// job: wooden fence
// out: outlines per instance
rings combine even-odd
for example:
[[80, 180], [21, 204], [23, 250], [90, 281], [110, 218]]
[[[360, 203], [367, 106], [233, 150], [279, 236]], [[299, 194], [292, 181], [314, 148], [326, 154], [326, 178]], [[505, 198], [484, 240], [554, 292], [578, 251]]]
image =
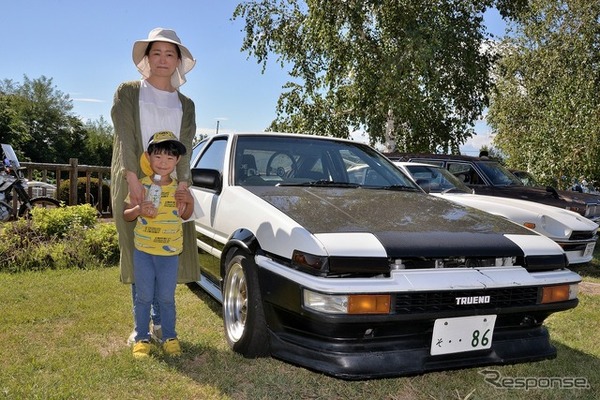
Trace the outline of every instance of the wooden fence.
[[[112, 217], [112, 210], [110, 204], [110, 199], [102, 192], [103, 184], [110, 184], [110, 167], [81, 165], [78, 164], [78, 159], [73, 158], [69, 160], [69, 164], [55, 164], [43, 163], [21, 162], [20, 164], [24, 171], [25, 177], [30, 181], [40, 181], [46, 183], [51, 183], [57, 187], [53, 194], [46, 188], [39, 190], [34, 193], [35, 186], [30, 186], [28, 190], [31, 197], [42, 195], [60, 199], [60, 189], [62, 181], [69, 180], [69, 194], [68, 205], [76, 205], [79, 203], [77, 186], [79, 178], [85, 177], [85, 202], [93, 205], [98, 211], [101, 216], [107, 218]], [[93, 177], [98, 179], [97, 191], [92, 191], [91, 184]]]

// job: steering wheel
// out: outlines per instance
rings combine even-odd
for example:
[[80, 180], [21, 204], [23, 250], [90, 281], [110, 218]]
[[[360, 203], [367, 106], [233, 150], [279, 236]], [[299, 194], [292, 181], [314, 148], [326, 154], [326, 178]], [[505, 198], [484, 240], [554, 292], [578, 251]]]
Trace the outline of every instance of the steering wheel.
[[292, 172], [297, 170], [297, 164], [294, 158], [289, 152], [279, 151], [272, 154], [267, 163], [266, 170], [266, 175], [276, 175], [280, 177], [290, 176]]

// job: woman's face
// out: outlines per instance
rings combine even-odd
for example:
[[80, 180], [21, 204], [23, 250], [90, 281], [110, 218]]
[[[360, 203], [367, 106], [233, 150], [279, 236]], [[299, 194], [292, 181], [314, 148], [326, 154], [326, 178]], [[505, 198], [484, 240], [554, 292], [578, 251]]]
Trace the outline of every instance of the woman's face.
[[180, 60], [179, 59], [176, 44], [165, 42], [152, 42], [148, 55], [148, 59], [150, 67], [150, 76], [165, 77], [170, 78], [179, 64]]

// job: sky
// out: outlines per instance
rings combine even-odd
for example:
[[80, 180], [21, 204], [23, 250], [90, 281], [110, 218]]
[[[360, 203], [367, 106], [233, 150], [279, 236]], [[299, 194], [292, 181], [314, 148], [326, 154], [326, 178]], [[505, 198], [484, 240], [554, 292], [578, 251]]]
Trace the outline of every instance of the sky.
[[[56, 89], [70, 96], [74, 107], [72, 111], [84, 121], [98, 120], [101, 116], [110, 123], [110, 110], [114, 93], [121, 82], [140, 78], [131, 58], [132, 47], [135, 40], [146, 39], [153, 27], [174, 28], [182, 42], [198, 61], [195, 68], [186, 75], [188, 81], [179, 90], [195, 101], [197, 127], [200, 134], [215, 134], [218, 125], [220, 132], [263, 131], [276, 116], [275, 109], [282, 87], [288, 79], [286, 71], [279, 66], [274, 55], [270, 58], [265, 73], [255, 59], [240, 51], [244, 35], [242, 20], [232, 20], [233, 11], [240, 0], [195, 0], [191, 1], [119, 0], [1, 0], [0, 25], [5, 33], [5, 39], [0, 42], [0, 80], [9, 79], [22, 84], [24, 75], [33, 80], [44, 76], [51, 79]], [[483, 120], [475, 124], [476, 135], [460, 149], [465, 154], [477, 153], [481, 146], [490, 143], [489, 128]], [[490, 33], [500, 36], [504, 34], [505, 25], [495, 10], [485, 14], [485, 23]]]

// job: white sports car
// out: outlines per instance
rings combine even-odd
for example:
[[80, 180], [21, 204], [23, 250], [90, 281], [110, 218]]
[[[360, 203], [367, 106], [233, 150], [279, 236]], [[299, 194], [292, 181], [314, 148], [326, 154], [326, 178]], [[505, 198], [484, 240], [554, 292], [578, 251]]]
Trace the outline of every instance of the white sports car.
[[453, 202], [485, 211], [492, 214], [502, 216], [512, 221], [536, 231], [556, 241], [564, 250], [571, 264], [588, 263], [593, 257], [593, 253], [597, 240], [598, 224], [574, 212], [565, 209], [529, 201], [501, 197], [480, 195], [473, 194], [473, 190], [468, 187], [444, 168], [423, 163], [409, 162], [394, 162], [403, 171], [409, 174], [420, 186], [433, 195], [444, 198]]
[[548, 238], [505, 219], [430, 196], [383, 155], [365, 144], [322, 136], [262, 133], [258, 134], [221, 134], [206, 139], [194, 149], [192, 165], [192, 193], [196, 201], [195, 222], [202, 274], [198, 283], [222, 304], [225, 336], [231, 348], [247, 357], [271, 356], [337, 377], [356, 379], [405, 375], [443, 369], [532, 361], [556, 357], [543, 322], [550, 314], [576, 307], [579, 275], [567, 269], [568, 261], [560, 246]]

